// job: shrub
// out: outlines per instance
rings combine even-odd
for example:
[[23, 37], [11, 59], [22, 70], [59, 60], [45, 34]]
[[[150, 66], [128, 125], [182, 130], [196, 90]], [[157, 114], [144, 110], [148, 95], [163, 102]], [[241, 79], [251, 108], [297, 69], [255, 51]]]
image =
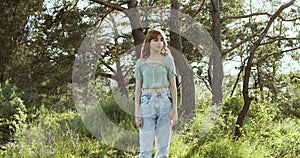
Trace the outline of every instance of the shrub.
[[8, 83], [8, 82], [3, 83], [5, 84], [0, 84], [1, 88], [0, 89], [0, 144], [4, 144], [10, 141], [13, 141], [14, 137], [16, 131], [23, 129], [23, 126], [26, 126], [26, 120], [27, 116], [26, 112], [26, 108], [22, 101], [16, 92], [17, 88], [13, 85]]
[[[36, 113], [36, 119], [23, 128], [19, 128], [19, 135], [15, 143], [11, 145], [8, 145], [6, 151], [1, 154], [4, 157], [74, 157], [131, 157], [137, 154], [134, 153], [118, 150], [108, 146], [95, 138], [87, 129], [81, 120], [80, 113], [71, 110], [61, 113], [57, 113], [41, 107]], [[123, 123], [122, 121], [119, 123]]]

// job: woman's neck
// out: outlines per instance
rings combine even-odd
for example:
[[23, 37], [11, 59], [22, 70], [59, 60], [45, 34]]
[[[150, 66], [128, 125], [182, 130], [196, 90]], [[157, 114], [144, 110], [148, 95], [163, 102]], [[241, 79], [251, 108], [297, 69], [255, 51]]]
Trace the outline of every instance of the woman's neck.
[[160, 55], [160, 52], [162, 51], [158, 51], [156, 50], [150, 49], [150, 56], [154, 56], [153, 57]]

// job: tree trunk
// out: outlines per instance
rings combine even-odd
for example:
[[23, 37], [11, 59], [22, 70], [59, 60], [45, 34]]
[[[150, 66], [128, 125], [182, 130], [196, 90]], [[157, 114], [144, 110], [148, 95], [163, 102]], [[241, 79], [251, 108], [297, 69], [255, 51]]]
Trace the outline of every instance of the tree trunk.
[[188, 119], [191, 115], [192, 117], [195, 112], [195, 94], [194, 81], [192, 69], [190, 68], [189, 63], [185, 56], [181, 53], [182, 51], [182, 46], [180, 34], [179, 35], [180, 29], [180, 24], [179, 5], [179, 1], [177, 0], [172, 0], [171, 2], [171, 6], [170, 31], [171, 29], [170, 36], [170, 43], [172, 55], [174, 56], [174, 60], [177, 68], [181, 77], [182, 87], [182, 106], [180, 110], [178, 110], [179, 116], [183, 116]]
[[[122, 67], [119, 59], [118, 61], [117, 59], [116, 63], [116, 71], [114, 71], [116, 78], [116, 79], [118, 86], [119, 94], [120, 92], [121, 96], [123, 96], [127, 98], [128, 98], [128, 92], [126, 88], [125, 79], [123, 78], [125, 78], [122, 73]], [[114, 18], [112, 16], [112, 21], [114, 32], [113, 30], [114, 34], [114, 42], [117, 47], [118, 43], [119, 45], [118, 40], [119, 35], [116, 23]]]
[[295, 1], [296, 0], [293, 0], [281, 6], [270, 18], [267, 25], [257, 40], [251, 48], [249, 57], [245, 70], [245, 72], [243, 84], [243, 89], [242, 94], [243, 92], [244, 105], [238, 116], [236, 124], [236, 126], [234, 138], [236, 140], [238, 140], [242, 133], [241, 132], [241, 128], [243, 127], [243, 123], [250, 106], [251, 102], [251, 100], [249, 94], [249, 83], [251, 68], [253, 63], [254, 55], [256, 50], [260, 45], [261, 42], [266, 35], [270, 27], [274, 21], [280, 14], [284, 9], [292, 5]]
[[257, 78], [258, 76], [257, 80], [257, 84], [259, 88], [260, 98], [259, 102], [260, 100], [260, 102], [264, 101], [264, 95], [263, 86], [264, 86], [262, 81], [261, 70], [261, 64], [259, 63], [257, 63]]
[[210, 57], [209, 68], [209, 74], [211, 81], [210, 81], [212, 89], [212, 104], [215, 105], [221, 105], [223, 96], [222, 91], [223, 71], [222, 59], [221, 48], [221, 32], [220, 11], [219, 0], [211, 0], [211, 6], [212, 26], [211, 34], [215, 44], [215, 46], [213, 43], [213, 46], [212, 53]]
[[132, 34], [134, 39], [134, 43], [136, 47], [136, 55], [137, 59], [140, 58], [141, 46], [141, 45], [143, 42], [144, 38], [144, 34], [141, 27], [140, 20], [140, 16], [138, 10], [136, 9], [137, 5], [137, 0], [128, 0], [127, 3], [128, 9], [123, 8], [121, 5], [119, 5], [113, 4], [109, 2], [105, 2], [102, 0], [89, 0], [99, 4], [115, 10], [121, 11], [129, 18], [132, 29]]
[[130, 21], [132, 29], [132, 34], [134, 39], [134, 43], [136, 47], [136, 55], [137, 59], [139, 59], [141, 54], [141, 49], [143, 41], [145, 36], [141, 27], [140, 18], [140, 16], [137, 9], [136, 10], [137, 5], [137, 1], [135, 0], [129, 0], [127, 4], [128, 6], [128, 10], [124, 11], [124, 12], [128, 17]]
[[122, 68], [120, 64], [120, 60], [117, 60], [116, 63], [116, 78], [118, 85], [118, 89], [120, 94], [125, 97], [128, 98], [128, 92], [126, 88], [126, 85], [123, 74], [122, 73]]
[[[127, 1], [128, 9], [123, 8], [119, 5], [116, 5], [102, 1], [96, 0], [90, 0], [116, 10], [121, 11], [129, 18], [132, 30], [133, 40], [134, 38], [134, 43], [136, 47], [136, 52], [135, 54], [138, 60], [140, 57], [141, 48], [144, 38], [144, 34], [141, 27], [140, 20], [140, 16], [138, 10], [136, 9], [137, 5], [137, 1], [135, 0], [131, 0]], [[120, 61], [116, 61], [116, 71], [112, 71], [115, 73], [115, 80], [117, 81], [120, 93], [125, 96], [128, 97], [128, 92], [126, 88], [126, 84], [122, 72], [122, 68], [120, 64]], [[117, 39], [118, 35], [116, 27], [117, 27], [114, 21], [114, 17], [112, 21], [114, 25], [115, 39], [115, 43], [117, 46]]]
[[230, 97], [232, 97], [237, 86], [239, 82], [241, 74], [242, 74], [244, 67], [244, 62], [243, 64], [240, 68], [240, 70], [237, 76], [237, 78], [232, 89], [231, 94], [230, 92]]
[[[272, 83], [272, 89], [270, 89], [272, 93], [272, 103], [275, 103], [277, 100], [277, 93], [278, 91], [275, 85], [274, 87]], [[273, 65], [272, 69], [273, 67], [272, 76], [274, 76], [274, 78], [272, 78], [272, 82], [271, 83], [277, 82], [276, 81], [275, 77], [276, 75], [276, 70], [277, 70], [275, 65], [275, 61]]]

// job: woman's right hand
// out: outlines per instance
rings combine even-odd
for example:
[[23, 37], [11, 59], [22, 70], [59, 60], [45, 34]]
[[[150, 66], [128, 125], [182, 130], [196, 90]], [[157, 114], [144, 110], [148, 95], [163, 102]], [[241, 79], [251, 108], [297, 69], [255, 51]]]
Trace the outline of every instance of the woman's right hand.
[[136, 80], [135, 98], [135, 122], [138, 127], [138, 128], [142, 128], [143, 124], [143, 122], [140, 111], [140, 102], [142, 90], [142, 81], [138, 80]]
[[137, 128], [142, 128], [143, 124], [143, 121], [141, 116], [140, 115], [136, 115], [135, 119], [136, 125], [139, 127]]

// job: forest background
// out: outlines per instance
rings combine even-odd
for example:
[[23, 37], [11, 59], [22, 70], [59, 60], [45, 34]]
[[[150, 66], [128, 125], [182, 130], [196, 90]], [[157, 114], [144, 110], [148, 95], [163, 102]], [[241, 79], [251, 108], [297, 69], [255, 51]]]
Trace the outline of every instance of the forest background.
[[[108, 39], [95, 58], [91, 58], [96, 65], [85, 65], [85, 68], [93, 70], [88, 76], [89, 81], [94, 81], [94, 88], [97, 100], [108, 118], [119, 126], [137, 132], [134, 122], [134, 116], [123, 110], [116, 98], [115, 91], [131, 101], [134, 95], [133, 60], [130, 67], [123, 54], [133, 53], [137, 57], [144, 35], [149, 28], [162, 27], [166, 32], [169, 45], [181, 53], [176, 53], [172, 51], [178, 71], [179, 113], [183, 118], [173, 134], [170, 150], [170, 157], [296, 157], [300, 155], [300, 51], [300, 24], [300, 1], [258, 0], [230, 0], [160, 1], [152, 0], [138, 1], [134, 0], [120, 1], [84, 0], [13, 0], [1, 0], [0, 33], [0, 133], [1, 157], [137, 157], [138, 151], [123, 150], [117, 149], [97, 138], [82, 119], [83, 115], [76, 105], [77, 100], [73, 98], [75, 85], [79, 80], [74, 71], [77, 62], [85, 50], [82, 44], [96, 32]], [[205, 55], [195, 44], [188, 40], [187, 36], [198, 36], [175, 32], [185, 30], [179, 24], [182, 20], [176, 13], [172, 13], [171, 8], [191, 17], [193, 22], [208, 32], [214, 42], [212, 51]], [[120, 13], [137, 7], [168, 8], [172, 18], [160, 19], [155, 18], [147, 27], [140, 27], [139, 19], [147, 18], [147, 14], [133, 15], [124, 15], [130, 21], [122, 23], [116, 18]], [[217, 116], [208, 115], [212, 108], [219, 109]], [[207, 118], [214, 121], [207, 127]], [[129, 109], [133, 107], [130, 103], [126, 103]], [[191, 117], [185, 121], [187, 112]], [[199, 37], [200, 44], [206, 41]], [[125, 28], [122, 32], [118, 27]], [[87, 92], [87, 96], [94, 95]], [[133, 29], [128, 29], [127, 24]]]

